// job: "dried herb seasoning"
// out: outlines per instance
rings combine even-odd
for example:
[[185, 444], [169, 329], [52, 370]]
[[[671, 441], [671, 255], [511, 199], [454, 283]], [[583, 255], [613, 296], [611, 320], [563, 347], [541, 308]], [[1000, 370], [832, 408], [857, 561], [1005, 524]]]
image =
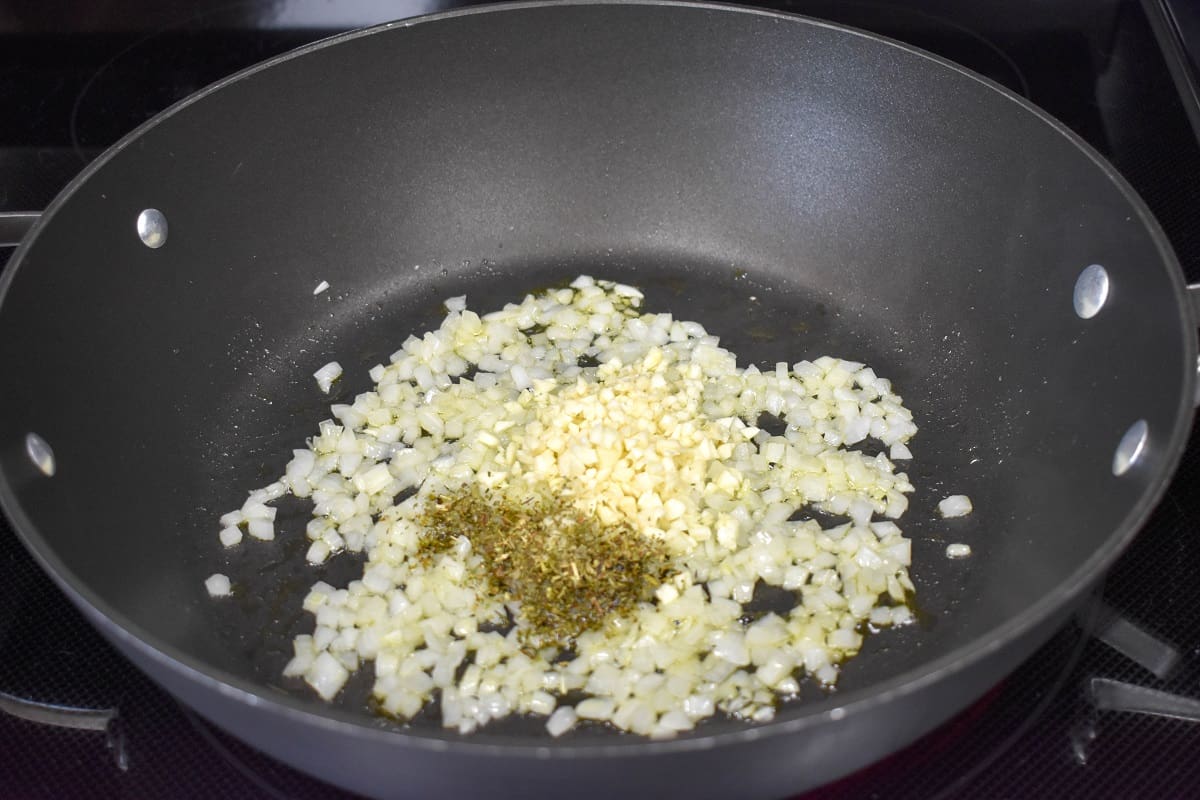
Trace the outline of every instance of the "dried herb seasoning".
[[649, 599], [666, 574], [667, 552], [663, 542], [642, 535], [628, 524], [606, 525], [575, 508], [568, 499], [547, 493], [492, 492], [472, 484], [456, 492], [438, 495], [427, 500], [417, 520], [422, 529], [418, 550], [425, 559], [450, 549], [461, 535], [466, 537], [482, 560], [478, 576], [499, 599], [519, 603], [518, 628], [522, 643], [528, 648], [569, 648], [580, 633], [599, 628], [612, 616], [632, 613], [640, 601]]

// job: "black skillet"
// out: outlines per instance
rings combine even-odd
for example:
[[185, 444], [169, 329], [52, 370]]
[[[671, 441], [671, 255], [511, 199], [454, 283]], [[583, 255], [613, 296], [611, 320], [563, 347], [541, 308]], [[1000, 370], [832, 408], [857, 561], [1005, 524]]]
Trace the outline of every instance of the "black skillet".
[[[912, 48], [847, 29], [787, 15], [710, 6], [586, 2], [552, 6], [520, 4], [439, 15], [337, 37], [264, 64], [186, 100], [128, 136], [73, 181], [31, 229], [0, 281], [0, 499], [28, 548], [95, 625], [141, 668], [207, 717], [264, 751], [324, 779], [374, 796], [505, 796], [556, 791], [573, 796], [779, 796], [827, 781], [902, 747], [988, 689], [1057, 627], [1136, 533], [1175, 466], [1192, 420], [1196, 335], [1177, 261], [1145, 206], [1111, 167], [1059, 123], [986, 80]], [[676, 740], [655, 742], [589, 729], [552, 741], [535, 721], [506, 721], [463, 739], [427, 719], [402, 728], [367, 713], [365, 669], [332, 706], [279, 677], [291, 637], [311, 625], [298, 603], [314, 579], [348, 580], [358, 565], [346, 555], [319, 571], [302, 564], [304, 507], [284, 505], [277, 541], [222, 550], [215, 518], [276, 474], [328, 409], [310, 374], [335, 357], [347, 368], [340, 398], [368, 388], [367, 369], [439, 316], [441, 298], [465, 292], [482, 309], [582, 272], [644, 286], [648, 306], [700, 321], [745, 359], [767, 364], [829, 353], [867, 362], [893, 380], [920, 424], [910, 476], [919, 489], [903, 522], [913, 541], [921, 624], [871, 637], [831, 694], [809, 686], [768, 725], [715, 720]], [[248, 589], [226, 604], [208, 599], [202, 579], [220, 570]], [[965, 520], [938, 520], [935, 503], [950, 493], [969, 493], [977, 510]], [[948, 561], [943, 548], [955, 540], [973, 547], [970, 560]], [[164, 215], [167, 236], [138, 220], [148, 208]]]

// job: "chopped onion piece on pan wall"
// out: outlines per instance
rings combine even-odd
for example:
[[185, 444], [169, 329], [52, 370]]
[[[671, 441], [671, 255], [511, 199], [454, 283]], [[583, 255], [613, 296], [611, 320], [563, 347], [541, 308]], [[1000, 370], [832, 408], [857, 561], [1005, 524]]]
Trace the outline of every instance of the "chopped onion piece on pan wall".
[[953, 543], [946, 546], [946, 554], [948, 558], [955, 559], [960, 559], [969, 557], [972, 551], [969, 545], [962, 543]]
[[948, 518], [965, 516], [971, 513], [973, 509], [972, 503], [969, 497], [965, 495], [952, 495], [939, 502], [938, 509], [942, 516]]
[[209, 594], [214, 597], [222, 597], [231, 594], [231, 583], [229, 578], [223, 574], [219, 573], [215, 573], [205, 580], [205, 586]]
[[[905, 459], [917, 426], [890, 383], [862, 364], [830, 357], [744, 368], [701, 324], [643, 310], [638, 289], [582, 276], [566, 288], [548, 290], [481, 316], [456, 296], [438, 330], [408, 338], [387, 363], [370, 370], [376, 387], [333, 411], [277, 481], [222, 518], [221, 543], [234, 546], [239, 527], [262, 539], [275, 535], [272, 501], [286, 492], [313, 501], [305, 558], [316, 565], [343, 551], [366, 552], [363, 575], [342, 589], [317, 581], [303, 602], [316, 621], [312, 633], [297, 637], [285, 675], [303, 678], [323, 699], [333, 698], [363, 661], [374, 661], [374, 695], [383, 713], [409, 719], [438, 696], [442, 724], [466, 734], [507, 714], [537, 714], [555, 737], [587, 719], [651, 737], [671, 737], [717, 712], [756, 722], [770, 719], [779, 700], [795, 695], [805, 674], [828, 686], [836, 682], [840, 664], [861, 649], [864, 630], [911, 622], [910, 544], [896, 524], [914, 487], [888, 456]], [[794, 606], [762, 614], [745, 609], [762, 585], [794, 596]], [[850, 520], [827, 529], [797, 513], [809, 507]], [[316, 375], [324, 391], [342, 370], [334, 361]], [[777, 434], [758, 426], [763, 417], [785, 423]], [[597, 585], [615, 593], [588, 594]]]
[[321, 391], [327, 394], [330, 392], [333, 382], [337, 380], [343, 373], [343, 369], [339, 363], [335, 361], [327, 364], [322, 367], [313, 374]]

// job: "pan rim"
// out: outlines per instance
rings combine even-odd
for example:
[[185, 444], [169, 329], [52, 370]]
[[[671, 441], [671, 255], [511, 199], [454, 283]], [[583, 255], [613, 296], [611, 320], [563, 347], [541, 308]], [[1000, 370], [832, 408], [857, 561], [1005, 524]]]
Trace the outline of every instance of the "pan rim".
[[[564, 740], [504, 736], [481, 731], [468, 737], [443, 729], [404, 731], [371, 727], [368, 718], [333, 706], [319, 707], [311, 698], [264, 692], [264, 687], [210, 665], [162, 641], [123, 616], [68, 569], [23, 510], [7, 474], [0, 468], [0, 501], [20, 539], [45, 572], [102, 633], [129, 646], [181, 677], [248, 705], [261, 706], [289, 720], [325, 727], [342, 735], [373, 738], [395, 745], [484, 756], [559, 758], [653, 755], [708, 749], [796, 733], [828, 720], [848, 718], [921, 690], [977, 664], [991, 653], [1013, 644], [1074, 603], [1106, 571], [1130, 543], [1164, 493], [1185, 448], [1193, 414], [1191, 399], [1195, 390], [1196, 341], [1183, 324], [1183, 386], [1164, 451], [1146, 489], [1103, 544], [1064, 581], [1019, 614], [951, 652], [879, 683], [807, 704], [793, 716], [782, 714], [774, 721], [711, 734], [700, 732], [660, 741], [629, 736], [598, 740]], [[161, 122], [224, 87], [291, 59], [385, 31], [472, 15], [587, 6], [673, 7], [698, 12], [752, 15], [833, 30], [841, 34], [861, 37], [928, 61], [978, 83], [1035, 116], [1092, 161], [1123, 196], [1152, 239], [1172, 287], [1180, 320], [1192, 323], [1181, 267], [1169, 241], [1144, 201], [1108, 161], [1068, 127], [1031, 102], [978, 73], [912, 45], [855, 28], [797, 14], [716, 3], [669, 0], [530, 0], [522, 2], [476, 6], [385, 23], [322, 39], [238, 71], [181, 100], [131, 131], [87, 166], [56, 196], [10, 258], [0, 280], [0, 310], [25, 257], [54, 216], [97, 171]]]

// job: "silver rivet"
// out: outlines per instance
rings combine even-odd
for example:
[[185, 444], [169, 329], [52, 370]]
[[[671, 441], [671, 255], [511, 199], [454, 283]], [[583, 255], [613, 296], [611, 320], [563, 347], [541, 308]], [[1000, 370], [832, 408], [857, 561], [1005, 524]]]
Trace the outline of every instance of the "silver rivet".
[[138, 236], [147, 247], [154, 249], [162, 247], [166, 242], [168, 234], [168, 224], [165, 216], [158, 209], [149, 208], [142, 211], [138, 216], [136, 225]]
[[1139, 461], [1144, 453], [1148, 435], [1148, 423], [1143, 419], [1132, 424], [1123, 436], [1115, 451], [1112, 464], [1112, 471], [1114, 475], [1119, 476], [1123, 475]]
[[48, 443], [37, 434], [31, 432], [26, 435], [25, 446], [27, 456], [36, 468], [49, 478], [56, 473], [56, 464], [53, 452]]
[[1105, 304], [1109, 294], [1110, 282], [1107, 272], [1104, 267], [1098, 264], [1093, 264], [1083, 269], [1074, 285], [1073, 302], [1076, 314], [1083, 319], [1089, 319], [1095, 316]]

